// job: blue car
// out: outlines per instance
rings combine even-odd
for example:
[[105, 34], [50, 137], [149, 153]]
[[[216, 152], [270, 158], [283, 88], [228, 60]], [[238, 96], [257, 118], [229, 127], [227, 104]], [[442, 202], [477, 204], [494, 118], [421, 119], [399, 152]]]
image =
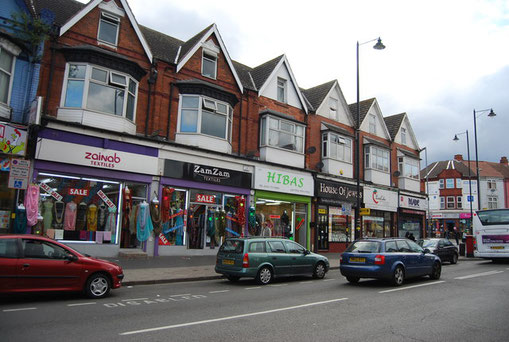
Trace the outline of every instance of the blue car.
[[414, 242], [404, 238], [373, 238], [369, 239], [363, 239], [354, 241], [340, 257], [340, 271], [342, 275], [346, 277], [349, 282], [356, 283], [362, 278], [372, 278], [391, 281], [394, 285], [398, 286], [402, 285], [405, 279], [409, 278], [429, 275], [430, 279], [439, 279], [441, 274], [441, 261], [439, 257], [430, 253], [429, 249], [424, 249]]

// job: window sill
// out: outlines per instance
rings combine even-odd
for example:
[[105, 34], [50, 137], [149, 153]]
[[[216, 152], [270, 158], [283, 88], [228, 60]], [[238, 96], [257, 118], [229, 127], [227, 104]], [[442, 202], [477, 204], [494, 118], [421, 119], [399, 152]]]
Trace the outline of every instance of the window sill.
[[101, 45], [112, 49], [117, 50], [117, 45], [113, 44], [108, 42], [102, 41], [98, 39], [97, 41], [98, 45]]
[[232, 147], [230, 142], [225, 139], [198, 133], [178, 132], [176, 134], [175, 141], [182, 144], [192, 146], [198, 147], [204, 149], [216, 151], [230, 154], [232, 151]]
[[60, 120], [70, 122], [76, 122], [85, 126], [89, 126], [108, 130], [131, 134], [136, 134], [136, 124], [130, 120], [120, 116], [98, 112], [80, 108], [67, 108], [63, 107], [58, 109], [57, 114], [57, 118]]
[[334, 158], [330, 157], [322, 157], [322, 160], [328, 160], [332, 161], [339, 162], [347, 164], [353, 165], [352, 161], [347, 161]]

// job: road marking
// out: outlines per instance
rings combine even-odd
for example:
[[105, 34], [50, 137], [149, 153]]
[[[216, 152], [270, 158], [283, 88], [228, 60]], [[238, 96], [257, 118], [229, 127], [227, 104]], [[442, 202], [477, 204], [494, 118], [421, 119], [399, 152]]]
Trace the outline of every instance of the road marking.
[[19, 311], [34, 310], [38, 308], [34, 307], [28, 307], [30, 308], [26, 308], [12, 309], [6, 309], [2, 311], [4, 312], [12, 312]]
[[219, 293], [229, 292], [231, 290], [219, 290], [217, 291], [211, 291], [209, 292], [210, 294]]
[[461, 280], [478, 277], [492, 275], [500, 273], [502, 273], [505, 271], [490, 271], [486, 272], [475, 274], [459, 277], [454, 278], [454, 279]]
[[66, 306], [70, 307], [79, 306], [88, 305], [92, 305], [97, 303], [95, 302], [90, 302], [86, 303], [79, 303], [69, 304]]
[[144, 300], [148, 300], [148, 298], [137, 298], [133, 299], [126, 299], [121, 301], [131, 301]]
[[180, 297], [185, 296], [189, 296], [192, 294], [179, 294], [177, 295], [172, 295], [169, 297]]
[[305, 284], [312, 282], [312, 280], [308, 280], [306, 281], [301, 281], [298, 283]]
[[329, 279], [325, 279], [323, 280], [324, 282], [336, 280], [337, 279], [333, 279], [327, 278]]
[[275, 287], [287, 286], [289, 284], [273, 284], [268, 286]]
[[245, 288], [245, 290], [246, 290], [260, 289], [262, 287], [248, 287], [250, 288]]
[[381, 293], [387, 293], [392, 292], [405, 290], [415, 288], [426, 286], [434, 285], [446, 282], [444, 281], [437, 281], [435, 282], [430, 282], [417, 285], [402, 287], [394, 289], [381, 291], [377, 293], [383, 294]]
[[288, 307], [250, 313], [218, 318], [206, 320], [190, 322], [166, 326], [145, 329], [125, 332], [118, 334], [121, 335], [130, 335], [150, 332], [190, 326], [217, 322], [236, 319], [278, 312], [298, 309], [306, 307], [321, 305], [337, 302], [346, 300], [349, 298], [339, 298], [335, 299], [310, 303]]

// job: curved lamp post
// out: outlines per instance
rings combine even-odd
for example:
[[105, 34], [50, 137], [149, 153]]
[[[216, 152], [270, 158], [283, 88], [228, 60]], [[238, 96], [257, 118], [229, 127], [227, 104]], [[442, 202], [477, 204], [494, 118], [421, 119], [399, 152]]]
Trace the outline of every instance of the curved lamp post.
[[469, 232], [473, 231], [472, 230], [473, 210], [472, 205], [473, 207], [473, 198], [471, 182], [471, 176], [470, 159], [469, 138], [468, 129], [464, 132], [458, 133], [454, 135], [453, 141], [457, 141], [459, 140], [458, 135], [466, 134], [467, 152], [468, 166], [469, 188], [469, 195], [467, 198], [468, 202], [469, 200], [470, 211]]
[[492, 107], [489, 109], [477, 110], [473, 109], [474, 129], [475, 146], [476, 158], [476, 170], [477, 182], [478, 204], [478, 210], [482, 209], [481, 208], [481, 202], [480, 181], [480, 176], [479, 172], [477, 139], [476, 120], [478, 116], [477, 114], [481, 115], [482, 113], [490, 111], [489, 112], [488, 117], [495, 117], [496, 115], [493, 111]]
[[357, 86], [357, 111], [356, 115], [357, 119], [356, 136], [355, 135], [356, 143], [355, 163], [356, 167], [356, 187], [357, 195], [356, 200], [355, 219], [354, 236], [356, 240], [359, 237], [360, 231], [360, 201], [361, 197], [360, 190], [360, 123], [360, 92], [359, 69], [359, 46], [375, 41], [378, 42], [372, 47], [377, 50], [381, 50], [385, 49], [385, 45], [381, 42], [381, 38], [380, 37], [361, 43], [357, 41], [356, 48], [356, 64]]

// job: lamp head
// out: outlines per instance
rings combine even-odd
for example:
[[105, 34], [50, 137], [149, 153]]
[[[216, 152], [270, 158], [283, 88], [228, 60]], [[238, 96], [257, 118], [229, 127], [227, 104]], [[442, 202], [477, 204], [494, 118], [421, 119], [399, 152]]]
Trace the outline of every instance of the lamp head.
[[459, 139], [455, 133], [454, 139], [453, 137], [453, 141], [458, 141]]
[[376, 44], [372, 47], [377, 50], [381, 50], [385, 49], [385, 45], [381, 42], [381, 38], [379, 37]]
[[496, 115], [493, 111], [493, 109], [490, 109], [490, 114], [489, 112], [488, 117], [495, 117]]

